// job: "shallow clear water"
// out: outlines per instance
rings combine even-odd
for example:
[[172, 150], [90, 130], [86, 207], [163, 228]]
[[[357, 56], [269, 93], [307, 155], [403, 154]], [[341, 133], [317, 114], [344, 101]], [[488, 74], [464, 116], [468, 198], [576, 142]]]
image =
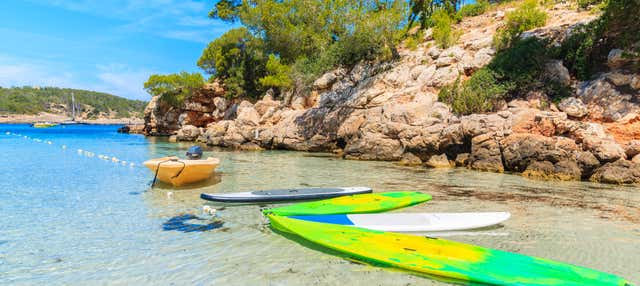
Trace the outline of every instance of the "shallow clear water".
[[[337, 160], [329, 155], [276, 151], [254, 152], [236, 152], [225, 150], [208, 150], [205, 155], [222, 158], [218, 175], [206, 184], [177, 190], [163, 184], [150, 191], [151, 172], [141, 166], [141, 162], [150, 158], [184, 153], [188, 144], [171, 144], [159, 139], [115, 133], [117, 126], [69, 126], [35, 130], [25, 125], [0, 125], [0, 173], [4, 175], [0, 183], [0, 285], [183, 285], [442, 285], [446, 284], [402, 272], [358, 264], [305, 247], [271, 232], [265, 225], [257, 205], [235, 206], [219, 211], [221, 223], [211, 223], [202, 212], [203, 201], [198, 198], [201, 192], [230, 192], [281, 187], [366, 185], [377, 191], [418, 190], [432, 194], [435, 198], [426, 204], [402, 211], [510, 211], [513, 217], [499, 227], [468, 233], [449, 233], [447, 238], [493, 248], [554, 259], [621, 275], [634, 283], [640, 283], [640, 189], [578, 182], [554, 183], [527, 180], [518, 176], [455, 170], [429, 170], [396, 166], [392, 163]], [[99, 154], [127, 161], [127, 165], [99, 158]], [[94, 157], [77, 149], [93, 152]]]

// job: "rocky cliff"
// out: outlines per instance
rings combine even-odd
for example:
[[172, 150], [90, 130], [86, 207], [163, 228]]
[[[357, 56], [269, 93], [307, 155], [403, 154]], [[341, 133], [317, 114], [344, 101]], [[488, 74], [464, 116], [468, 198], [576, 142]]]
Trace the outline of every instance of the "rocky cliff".
[[[545, 68], [548, 76], [571, 87], [572, 95], [555, 104], [543, 93], [534, 93], [503, 103], [498, 112], [460, 116], [452, 113], [451, 108], [438, 100], [438, 90], [459, 78], [463, 80], [491, 61], [495, 54], [490, 41], [506, 12], [499, 10], [465, 20], [458, 26], [464, 32], [456, 46], [443, 50], [436, 46], [428, 29], [423, 41], [416, 49], [400, 49], [400, 60], [383, 63], [360, 63], [350, 68], [342, 68], [326, 73], [315, 81], [310, 92], [300, 95], [286, 95], [277, 101], [270, 92], [257, 102], [227, 100], [221, 87], [215, 84], [207, 87], [198, 95], [188, 99], [182, 108], [166, 107], [154, 97], [145, 111], [145, 133], [152, 135], [173, 135], [175, 140], [198, 141], [209, 145], [229, 147], [247, 150], [276, 149], [335, 152], [348, 159], [399, 161], [403, 164], [433, 167], [463, 167], [490, 172], [516, 172], [531, 178], [562, 180], [588, 179], [608, 183], [640, 183], [640, 126], [639, 109], [640, 76], [624, 67], [635, 59], [621, 56], [622, 50], [611, 50], [609, 58], [609, 69], [592, 80], [580, 82], [573, 78], [561, 61], [549, 61]], [[562, 3], [547, 9], [550, 19], [545, 27], [527, 32], [522, 36], [544, 38], [552, 42], [560, 42], [580, 26], [597, 18], [593, 13], [581, 12]]]

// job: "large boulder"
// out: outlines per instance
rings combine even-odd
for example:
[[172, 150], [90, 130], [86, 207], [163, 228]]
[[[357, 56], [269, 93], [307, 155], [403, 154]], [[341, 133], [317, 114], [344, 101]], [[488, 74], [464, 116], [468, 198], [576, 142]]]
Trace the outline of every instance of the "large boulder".
[[579, 150], [577, 146], [573, 140], [561, 137], [552, 138], [534, 134], [517, 133], [509, 136], [502, 140], [504, 164], [507, 170], [519, 172], [524, 172], [532, 162], [541, 162], [546, 161], [555, 164], [564, 160], [573, 160], [572, 153]]
[[260, 115], [254, 107], [254, 105], [247, 101], [242, 101], [238, 106], [236, 113], [237, 113], [236, 121], [238, 125], [242, 125], [257, 126], [260, 121]]
[[449, 168], [453, 167], [453, 165], [448, 159], [446, 155], [447, 154], [442, 154], [438, 155], [435, 155], [430, 157], [425, 164], [427, 167], [434, 168]]
[[193, 141], [198, 138], [201, 134], [201, 129], [195, 126], [191, 125], [186, 125], [181, 128], [181, 129], [177, 131], [176, 138], [177, 141]]
[[597, 169], [590, 179], [591, 181], [604, 183], [617, 184], [635, 184], [640, 183], [640, 164], [636, 163], [622, 159], [614, 162], [608, 163]]
[[502, 161], [502, 156], [498, 139], [496, 138], [494, 134], [488, 133], [490, 134], [483, 134], [472, 138], [471, 153], [469, 159], [469, 168], [482, 171], [497, 172], [501, 173], [504, 172], [504, 167]]
[[569, 72], [567, 68], [563, 64], [561, 60], [550, 60], [545, 64], [545, 68], [546, 76], [548, 79], [567, 86], [571, 84], [571, 77]]
[[626, 158], [626, 154], [624, 148], [616, 142], [612, 140], [601, 139], [596, 137], [588, 137], [583, 140], [583, 148], [588, 151], [594, 154], [599, 161], [603, 163], [611, 162]]
[[569, 97], [564, 99], [558, 104], [558, 108], [569, 116], [579, 118], [583, 117], [588, 114], [588, 109], [586, 105], [578, 98], [573, 97]]

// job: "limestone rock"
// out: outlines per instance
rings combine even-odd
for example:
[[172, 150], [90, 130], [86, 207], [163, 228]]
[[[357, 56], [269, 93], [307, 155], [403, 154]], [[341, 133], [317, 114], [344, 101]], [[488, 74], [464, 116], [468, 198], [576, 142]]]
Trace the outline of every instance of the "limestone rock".
[[546, 77], [551, 80], [556, 82], [567, 86], [571, 84], [571, 77], [569, 72], [567, 68], [563, 65], [562, 61], [558, 60], [551, 60], [545, 64]]
[[633, 163], [640, 164], [640, 154], [639, 154], [635, 156], [634, 156], [632, 160]]
[[573, 97], [569, 97], [564, 99], [559, 103], [558, 108], [564, 112], [568, 115], [574, 117], [579, 118], [583, 117], [588, 114], [588, 109], [586, 105], [578, 98]]
[[471, 154], [469, 160], [469, 168], [477, 170], [504, 173], [504, 167], [502, 161], [502, 157], [499, 143], [494, 134], [483, 134], [472, 138], [472, 145]]
[[607, 65], [612, 68], [618, 68], [624, 65], [628, 60], [624, 58], [624, 50], [618, 49], [613, 49], [608, 53], [607, 60]]
[[591, 181], [604, 183], [617, 184], [635, 184], [640, 183], [640, 164], [625, 160], [622, 159], [617, 161], [608, 163], [597, 169], [590, 179]]
[[228, 104], [227, 100], [223, 97], [214, 97], [213, 100], [214, 105], [217, 110], [222, 111], [226, 110], [228, 108]]
[[594, 154], [599, 161], [603, 163], [616, 161], [620, 159], [626, 159], [625, 149], [613, 140], [606, 140], [592, 137], [588, 137], [583, 140], [583, 147], [587, 150]]
[[581, 170], [582, 178], [586, 179], [590, 177], [595, 169], [600, 166], [600, 161], [592, 153], [583, 151], [579, 151], [574, 153], [575, 159], [578, 165]]
[[637, 155], [640, 154], [640, 140], [630, 140], [625, 147], [625, 153], [628, 159], [629, 158], [633, 158]]
[[436, 59], [440, 56], [441, 52], [441, 51], [438, 47], [434, 46], [427, 51], [427, 53], [431, 58], [435, 60]]
[[563, 181], [578, 180], [581, 178], [581, 173], [580, 169], [577, 164], [573, 161], [561, 161], [555, 164], [548, 161], [535, 161], [528, 165], [526, 170], [522, 174], [523, 176], [535, 179], [548, 180], [559, 180]]
[[451, 84], [457, 79], [460, 73], [456, 66], [448, 66], [446, 67], [438, 68], [435, 72], [432, 79], [431, 85], [435, 87], [440, 87]]
[[449, 66], [457, 62], [456, 58], [447, 56], [440, 56], [435, 62], [436, 67], [440, 68], [441, 67]]
[[422, 160], [417, 156], [409, 152], [403, 154], [401, 160], [400, 158], [399, 164], [405, 166], [419, 166], [422, 164]]
[[609, 78], [610, 74], [603, 74], [596, 79], [579, 83], [576, 93], [581, 100], [591, 109], [590, 114], [591, 118], [607, 121], [617, 121], [629, 115], [640, 111], [640, 104], [636, 101], [637, 93], [632, 89], [620, 88], [614, 85]]
[[266, 96], [261, 100], [257, 101], [254, 105], [254, 107], [259, 116], [264, 116], [262, 115], [266, 114], [269, 109], [275, 109], [281, 106], [281, 102], [273, 100], [270, 96]]
[[236, 122], [240, 125], [244, 125], [257, 126], [260, 121], [260, 115], [251, 103], [247, 101], [243, 101], [238, 105]]
[[435, 155], [430, 157], [425, 164], [427, 167], [434, 168], [449, 168], [453, 167], [451, 163], [448, 159], [446, 155], [447, 154], [442, 154], [438, 155]]
[[193, 141], [201, 135], [201, 131], [198, 127], [191, 125], [186, 125], [181, 128], [181, 129], [177, 131], [176, 138], [177, 141]]
[[473, 66], [475, 70], [477, 70], [485, 66], [490, 63], [493, 58], [493, 56], [495, 52], [492, 48], [483, 48], [476, 52], [473, 58], [473, 61], [471, 65]]
[[337, 78], [338, 78], [334, 71], [331, 71], [324, 74], [313, 83], [313, 88], [321, 90], [330, 88], [332, 84], [336, 82]]

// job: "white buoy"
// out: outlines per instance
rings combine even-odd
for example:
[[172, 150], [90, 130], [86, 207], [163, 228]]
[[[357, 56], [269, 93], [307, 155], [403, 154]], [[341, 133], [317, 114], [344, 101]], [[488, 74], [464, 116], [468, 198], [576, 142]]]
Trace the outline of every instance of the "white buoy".
[[10, 132], [6, 132], [6, 135], [11, 135], [11, 133]]
[[112, 157], [111, 161], [112, 159], [112, 162], [114, 162], [116, 163], [120, 160], [115, 157]]
[[130, 167], [134, 167], [136, 165], [133, 163], [134, 162], [130, 163]]
[[61, 147], [62, 149], [66, 149], [68, 147], [66, 145], [62, 145]]
[[77, 149], [78, 154], [79, 153], [82, 153], [84, 151], [81, 149]]
[[47, 144], [52, 145], [53, 143], [51, 141], [47, 141]]
[[168, 198], [171, 198], [173, 196], [173, 192], [168, 192], [167, 195]]
[[205, 205], [203, 207], [203, 212], [210, 215], [215, 216], [216, 216], [217, 212], [218, 211], [214, 208], [209, 207], [211, 206]]
[[122, 165], [126, 165], [127, 163], [127, 161], [122, 160], [121, 163]]

